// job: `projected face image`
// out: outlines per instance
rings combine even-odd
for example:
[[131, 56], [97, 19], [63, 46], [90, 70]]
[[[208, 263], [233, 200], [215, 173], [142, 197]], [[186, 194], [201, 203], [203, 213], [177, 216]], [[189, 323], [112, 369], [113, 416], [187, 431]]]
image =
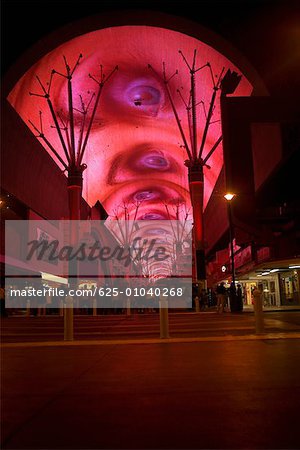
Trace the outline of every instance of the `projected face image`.
[[[26, 73], [9, 95], [9, 101], [29, 127], [28, 119], [39, 124], [39, 111], [43, 112], [43, 129], [46, 137], [63, 159], [64, 153], [56, 131], [45, 98], [30, 96], [28, 92], [41, 93], [41, 89], [36, 79], [37, 74], [45, 85], [53, 69], [60, 73], [65, 73], [64, 55], [72, 68], [80, 54], [84, 55], [72, 78], [74, 106], [75, 139], [78, 143], [82, 123], [82, 102], [87, 105], [93, 92], [97, 90], [95, 79], [99, 79], [101, 63], [107, 76], [117, 64], [118, 69], [105, 85], [97, 109], [83, 160], [87, 165], [84, 175], [83, 196], [92, 207], [99, 199], [110, 215], [124, 213], [123, 205], [139, 204], [137, 219], [160, 220], [167, 217], [166, 204], [170, 205], [169, 214], [175, 215], [172, 205], [185, 204], [186, 208], [190, 209], [190, 197], [188, 189], [187, 170], [184, 164], [187, 157], [161, 75], [164, 61], [168, 77], [179, 71], [169, 82], [169, 88], [186, 135], [189, 135], [189, 123], [185, 105], [178, 92], [188, 103], [190, 88], [190, 74], [178, 50], [182, 51], [188, 61], [192, 61], [194, 49], [198, 50], [197, 65], [201, 66], [210, 62], [214, 76], [218, 76], [224, 66], [241, 73], [229, 60], [209, 46], [189, 36], [170, 30], [144, 26], [126, 26], [103, 29], [86, 34], [65, 43], [42, 58]], [[196, 78], [198, 129], [198, 142], [200, 142], [205, 123], [205, 117], [212, 93], [212, 81], [210, 71], [203, 69]], [[68, 104], [67, 79], [55, 73], [53, 78], [50, 93], [54, 108], [60, 114], [62, 121], [66, 120]], [[204, 208], [207, 203], [223, 164], [221, 143], [208, 162], [210, 168], [204, 167]], [[219, 101], [217, 101], [205, 146], [203, 156], [207, 154], [221, 134]], [[234, 95], [246, 96], [251, 94], [252, 85], [243, 77]], [[154, 70], [148, 68], [150, 63]]]

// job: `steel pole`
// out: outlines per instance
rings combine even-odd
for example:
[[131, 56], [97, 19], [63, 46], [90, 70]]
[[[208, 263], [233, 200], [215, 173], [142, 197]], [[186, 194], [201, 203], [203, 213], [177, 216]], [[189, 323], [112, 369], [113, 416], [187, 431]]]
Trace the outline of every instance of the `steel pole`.
[[234, 256], [233, 237], [233, 225], [232, 218], [231, 203], [232, 202], [228, 201], [228, 210], [229, 230], [229, 238], [230, 242], [231, 260], [231, 268], [232, 280], [235, 290], [235, 271]]
[[235, 268], [234, 257], [233, 236], [233, 224], [232, 219], [231, 200], [227, 201], [228, 205], [227, 206], [228, 215], [229, 229], [229, 235], [231, 258], [230, 256], [231, 262], [231, 268], [232, 282], [230, 288], [230, 308], [231, 312], [237, 312], [238, 310], [235, 281]]
[[[80, 211], [82, 188], [83, 179], [82, 176], [82, 169], [70, 168], [68, 175], [68, 191], [69, 207], [70, 229], [70, 242], [71, 246], [76, 246], [78, 242], [78, 225], [76, 221], [80, 220]], [[64, 322], [64, 340], [71, 341], [74, 339], [74, 299], [68, 296], [66, 304]], [[69, 285], [75, 288], [77, 285], [77, 262], [72, 260], [69, 264]]]
[[201, 290], [206, 288], [206, 276], [205, 257], [204, 244], [203, 221], [203, 205], [204, 183], [203, 168], [201, 164], [196, 164], [196, 163], [189, 166], [188, 171], [189, 187], [193, 212], [193, 237], [195, 250], [194, 255], [195, 271], [197, 279], [199, 294]]

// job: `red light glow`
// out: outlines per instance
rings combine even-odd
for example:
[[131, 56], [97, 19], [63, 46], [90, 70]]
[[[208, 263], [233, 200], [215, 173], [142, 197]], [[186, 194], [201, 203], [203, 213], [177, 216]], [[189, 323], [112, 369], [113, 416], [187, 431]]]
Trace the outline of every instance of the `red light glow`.
[[[105, 85], [84, 158], [87, 168], [84, 174], [83, 195], [89, 204], [94, 205], [99, 199], [109, 214], [113, 214], [114, 209], [123, 204], [142, 200], [138, 219], [153, 217], [166, 218], [165, 202], [173, 204], [184, 203], [190, 208], [187, 171], [184, 162], [187, 158], [163, 84], [148, 67], [150, 63], [157, 73], [161, 73], [163, 61], [170, 76], [178, 68], [178, 75], [171, 79], [169, 86], [184, 129], [188, 135], [188, 122], [185, 107], [177, 92], [179, 88], [183, 96], [188, 98], [190, 85], [189, 74], [178, 51], [182, 50], [188, 60], [192, 60], [194, 48], [198, 50], [199, 65], [210, 62], [214, 75], [218, 75], [223, 68], [241, 72], [227, 58], [206, 44], [184, 34], [166, 29], [143, 26], [125, 26], [99, 30], [75, 38], [58, 47], [38, 61], [17, 83], [9, 96], [9, 101], [27, 125], [29, 119], [37, 123], [39, 111], [43, 111], [44, 133], [57, 151], [64, 157], [60, 143], [44, 98], [28, 96], [29, 91], [37, 92], [38, 86], [35, 75], [39, 76], [44, 83], [48, 80], [52, 70], [64, 71], [63, 54], [72, 66], [80, 53], [84, 55], [73, 80], [74, 98], [74, 107], [80, 109], [79, 93], [85, 102], [96, 87], [87, 74], [97, 74], [101, 63], [108, 74], [116, 64], [120, 68], [109, 82]], [[222, 147], [221, 143], [208, 162], [211, 169], [204, 167], [204, 208], [207, 203], [223, 164]], [[53, 104], [63, 117], [67, 107], [66, 78], [54, 77], [52, 92]], [[208, 106], [212, 91], [211, 75], [208, 70], [200, 73], [196, 80], [196, 90], [199, 97]], [[204, 158], [221, 134], [219, 100], [214, 111], [214, 123], [210, 124], [207, 142], [203, 154]], [[244, 76], [234, 95], [247, 96], [251, 94], [252, 86]], [[198, 142], [200, 142], [205, 120], [204, 107], [198, 105]], [[75, 109], [75, 126], [79, 118]]]

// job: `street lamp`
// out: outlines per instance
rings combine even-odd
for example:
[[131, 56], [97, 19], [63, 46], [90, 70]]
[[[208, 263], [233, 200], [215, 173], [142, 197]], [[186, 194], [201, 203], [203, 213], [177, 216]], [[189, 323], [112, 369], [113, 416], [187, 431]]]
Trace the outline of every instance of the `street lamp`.
[[229, 226], [229, 239], [230, 243], [231, 261], [231, 266], [232, 282], [230, 288], [230, 307], [232, 312], [236, 311], [237, 309], [236, 293], [235, 280], [235, 270], [234, 259], [233, 236], [233, 226], [232, 217], [231, 202], [234, 198], [236, 194], [228, 192], [224, 196], [227, 202], [227, 210]]
[[224, 197], [229, 203], [235, 196], [235, 194], [230, 193], [226, 193], [224, 196]]

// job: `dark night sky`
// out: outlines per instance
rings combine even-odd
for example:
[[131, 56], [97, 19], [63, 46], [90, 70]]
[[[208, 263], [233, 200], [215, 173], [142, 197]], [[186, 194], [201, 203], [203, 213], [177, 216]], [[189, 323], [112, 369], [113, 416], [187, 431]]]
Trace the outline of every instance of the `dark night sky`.
[[[163, 12], [188, 18], [198, 22], [207, 27], [212, 29], [233, 43], [239, 50], [243, 52], [262, 74], [268, 72], [267, 56], [271, 67], [278, 65], [276, 61], [277, 55], [281, 52], [286, 53], [296, 42], [296, 36], [284, 32], [291, 29], [298, 19], [300, 24], [300, 2], [296, 0], [201, 0], [197, 2], [188, 0], [183, 1], [181, 8], [176, 2], [163, 0], [141, 1], [95, 1], [87, 0], [78, 2], [62, 0], [28, 0], [1, 0], [2, 15], [2, 73], [29, 47], [44, 36], [62, 26], [85, 17], [107, 11], [130, 9], [142, 9]], [[195, 14], [195, 2], [200, 6], [199, 12]]]

